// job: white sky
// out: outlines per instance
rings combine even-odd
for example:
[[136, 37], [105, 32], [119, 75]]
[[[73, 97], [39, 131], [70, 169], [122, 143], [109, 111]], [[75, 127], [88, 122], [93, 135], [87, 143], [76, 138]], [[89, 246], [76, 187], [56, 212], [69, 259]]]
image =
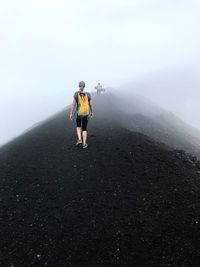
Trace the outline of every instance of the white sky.
[[[169, 0], [165, 1], [157, 0], [70, 0], [0, 0], [0, 123], [1, 127], [0, 144], [19, 134], [28, 127], [54, 113], [71, 103], [73, 92], [77, 89], [77, 85], [80, 80], [86, 81], [87, 88], [90, 92], [99, 80], [108, 86], [118, 86], [129, 81], [133, 81], [164, 68], [178, 69], [186, 66], [189, 70], [191, 65], [196, 70], [200, 70], [199, 58], [200, 31], [200, 2], [196, 0]], [[197, 115], [195, 110], [188, 108], [184, 113], [185, 109], [178, 113], [194, 125], [200, 126], [200, 119], [189, 121]], [[197, 82], [192, 89], [195, 98], [195, 93], [200, 89]], [[167, 87], [162, 90], [164, 96]], [[169, 107], [167, 101], [164, 106]]]

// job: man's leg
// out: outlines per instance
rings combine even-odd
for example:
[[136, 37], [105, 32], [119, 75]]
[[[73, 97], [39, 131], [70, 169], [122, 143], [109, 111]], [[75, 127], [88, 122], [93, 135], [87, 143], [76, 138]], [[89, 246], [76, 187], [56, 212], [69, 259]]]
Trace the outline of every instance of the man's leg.
[[82, 121], [82, 131], [83, 141], [83, 145], [87, 143], [87, 128], [88, 118], [86, 117], [87, 118], [83, 118]]
[[77, 125], [76, 129], [78, 138], [78, 140], [82, 140], [81, 135], [81, 131], [82, 133], [81, 128], [81, 117], [80, 119], [77, 115], [76, 123]]
[[83, 139], [81, 138], [81, 134], [82, 130], [81, 132], [81, 127], [77, 127], [76, 130], [77, 128], [77, 132], [78, 140], [79, 140]]
[[86, 144], [87, 140], [87, 130], [86, 130], [82, 132], [83, 138], [83, 145]]

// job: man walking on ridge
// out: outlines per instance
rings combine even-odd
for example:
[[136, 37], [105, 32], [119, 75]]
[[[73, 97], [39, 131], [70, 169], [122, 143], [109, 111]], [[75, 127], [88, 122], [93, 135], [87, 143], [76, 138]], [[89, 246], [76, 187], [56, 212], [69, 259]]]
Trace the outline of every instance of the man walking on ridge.
[[93, 118], [93, 105], [90, 93], [84, 91], [85, 86], [85, 82], [81, 81], [80, 83], [79, 81], [79, 90], [76, 92], [74, 94], [73, 102], [72, 102], [70, 114], [70, 119], [73, 120], [73, 115], [76, 120], [76, 128], [78, 139], [76, 144], [78, 145], [82, 145], [82, 148], [86, 148], [88, 147], [87, 140], [87, 126], [89, 118], [89, 117]]

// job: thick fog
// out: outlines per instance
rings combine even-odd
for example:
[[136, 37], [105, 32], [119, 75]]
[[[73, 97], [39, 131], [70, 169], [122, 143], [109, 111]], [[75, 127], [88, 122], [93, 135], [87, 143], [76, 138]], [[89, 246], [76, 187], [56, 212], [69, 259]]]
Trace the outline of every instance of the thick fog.
[[91, 91], [99, 80], [105, 86], [113, 87], [122, 91], [127, 87], [138, 93], [147, 97], [161, 106], [172, 111], [189, 123], [200, 129], [200, 115], [198, 102], [200, 95], [200, 80], [199, 76], [200, 64], [199, 46], [200, 42], [200, 21], [199, 14], [200, 4], [198, 0], [170, 0], [166, 1], [154, 0], [114, 0], [106, 1], [78, 0], [74, 1], [62, 0], [53, 1], [49, 0], [0, 0], [0, 122], [1, 128], [0, 145], [18, 135], [31, 126], [69, 105], [72, 100], [73, 93], [77, 88], [78, 82], [83, 79], [86, 83], [86, 90]]

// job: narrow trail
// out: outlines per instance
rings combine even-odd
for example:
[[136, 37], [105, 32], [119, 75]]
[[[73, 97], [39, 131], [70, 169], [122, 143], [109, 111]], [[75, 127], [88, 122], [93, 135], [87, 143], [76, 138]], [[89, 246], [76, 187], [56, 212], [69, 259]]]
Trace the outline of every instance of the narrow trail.
[[114, 266], [159, 266], [200, 266], [199, 238], [200, 210], [200, 181], [197, 167], [177, 156], [176, 152], [140, 133], [130, 131], [120, 126], [113, 113], [109, 114], [103, 112], [98, 116], [98, 104], [96, 118], [89, 121], [89, 149], [83, 149], [76, 147], [75, 126], [70, 122], [68, 113], [64, 111], [16, 140], [0, 153], [0, 266], [71, 266], [75, 267]]

